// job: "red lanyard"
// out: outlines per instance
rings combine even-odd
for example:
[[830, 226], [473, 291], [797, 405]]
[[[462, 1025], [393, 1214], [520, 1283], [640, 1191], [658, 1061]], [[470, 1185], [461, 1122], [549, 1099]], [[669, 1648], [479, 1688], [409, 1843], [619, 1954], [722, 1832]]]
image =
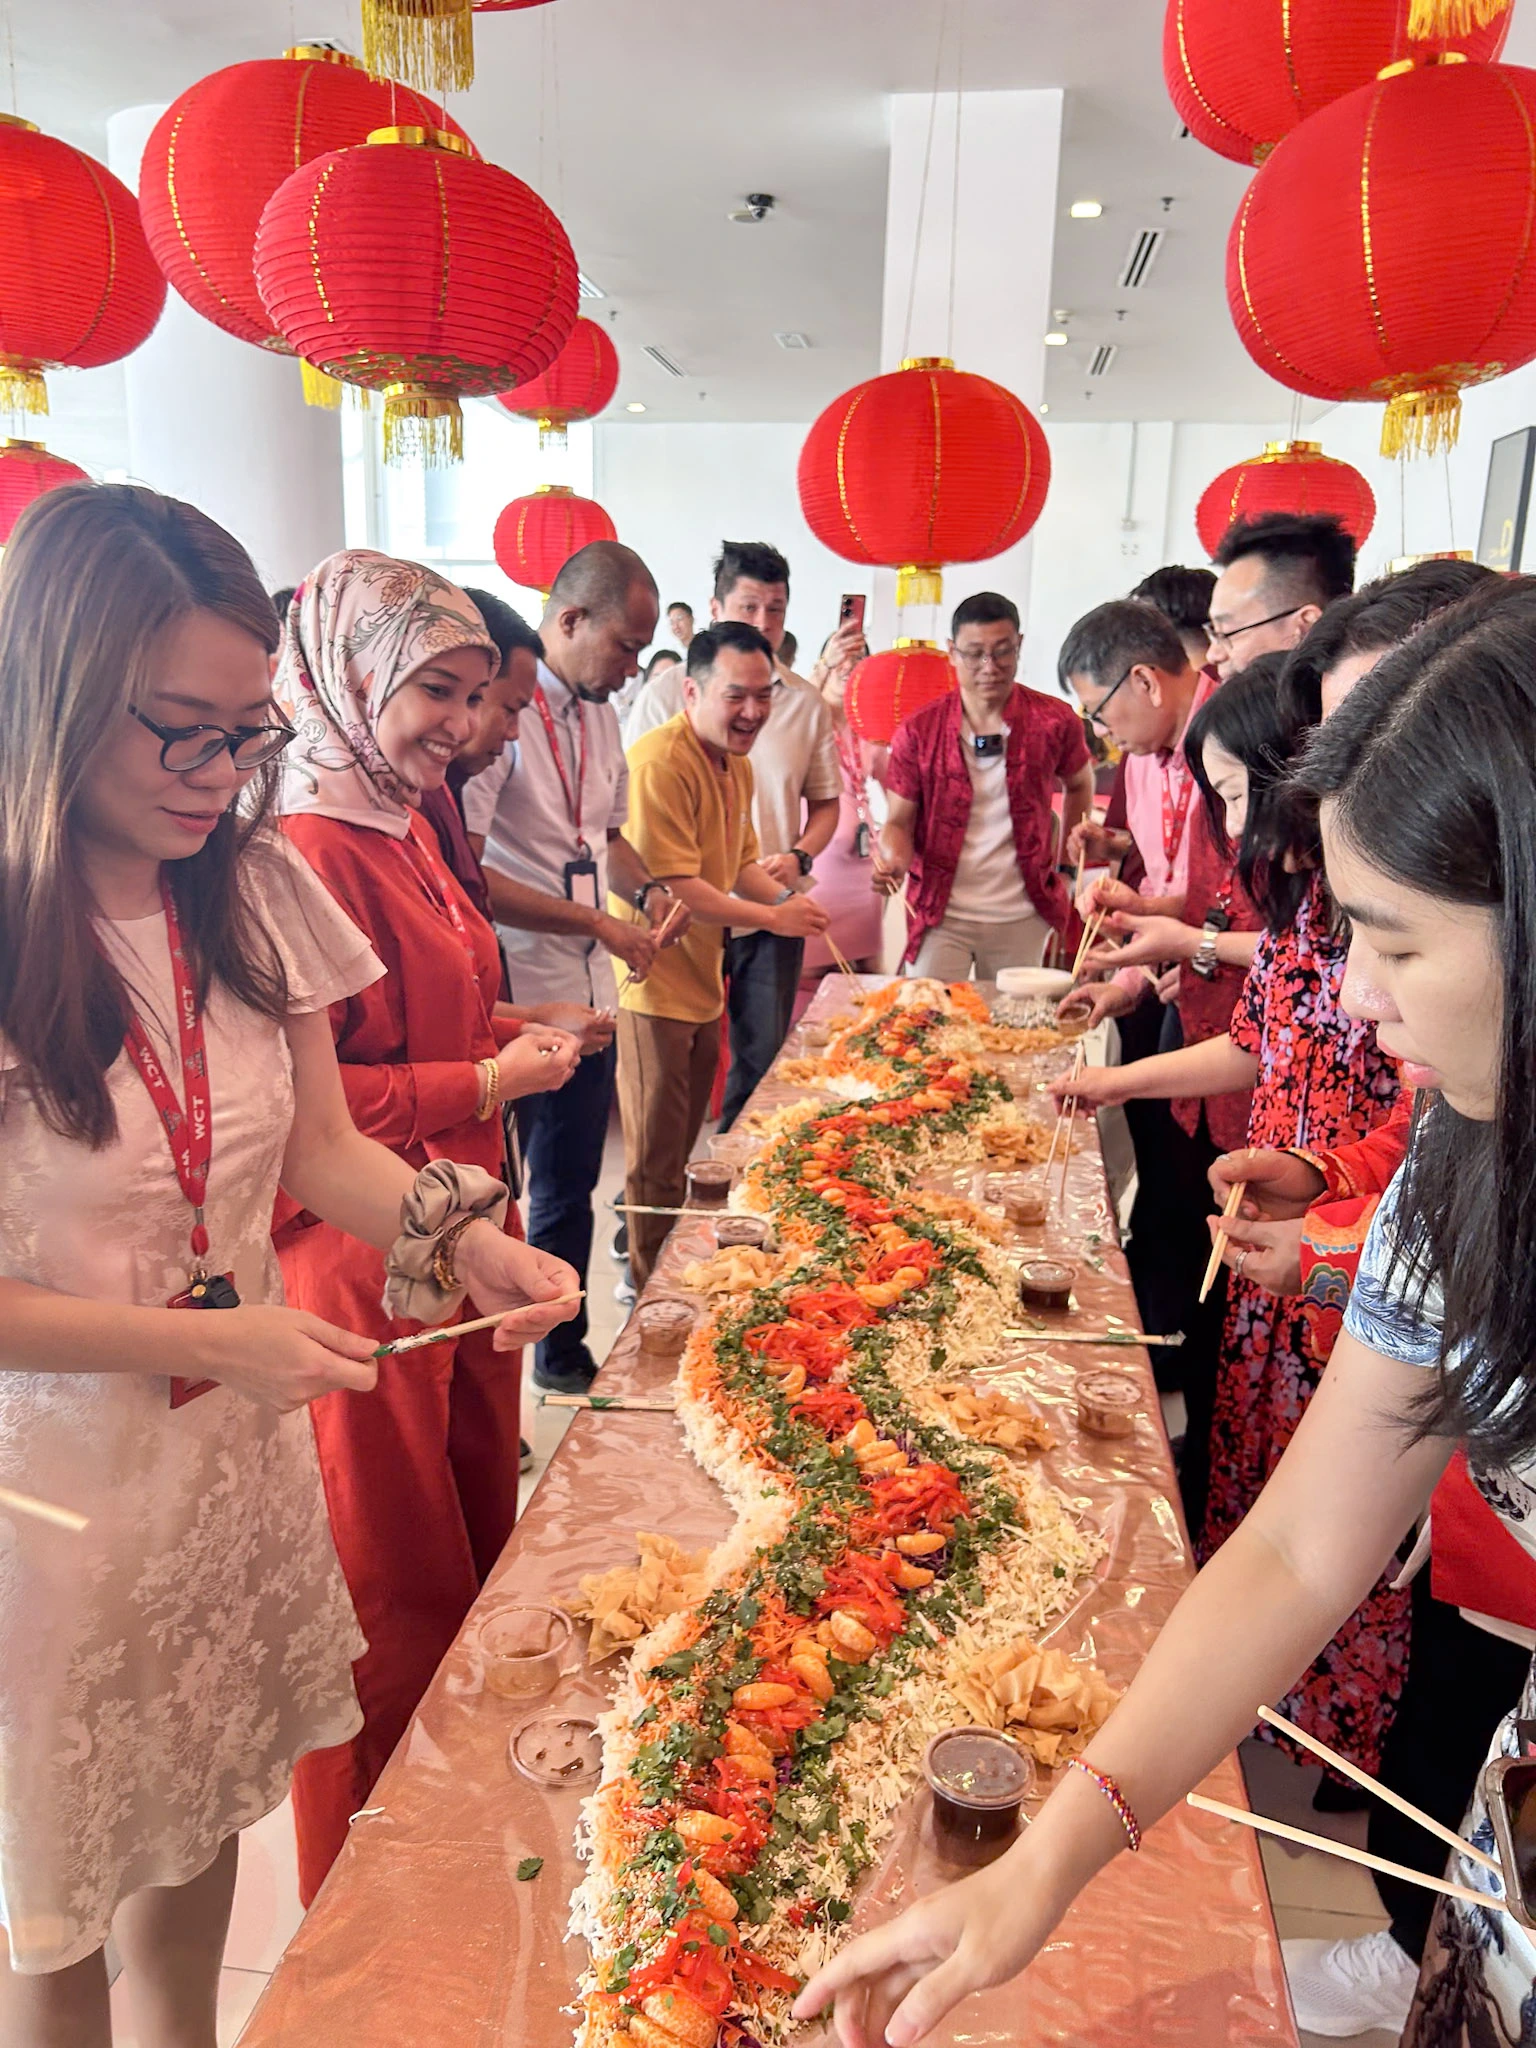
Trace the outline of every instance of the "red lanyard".
[[205, 1277], [204, 1261], [210, 1242], [203, 1215], [212, 1150], [210, 1086], [202, 1018], [184, 949], [179, 921], [171, 890], [162, 877], [161, 894], [169, 939], [186, 1113], [137, 1014], [131, 1017], [124, 1044], [142, 1079], [166, 1131], [180, 1188], [195, 1215], [190, 1237], [194, 1280]]
[[424, 875], [407, 853], [401, 840], [392, 841], [405, 865], [428, 898], [445, 915], [469, 957], [473, 968], [477, 965], [473, 940], [452, 891], [451, 883], [417, 815], [413, 812], [408, 822], [408, 832], [427, 871]]
[[1176, 805], [1172, 793], [1172, 780], [1179, 761], [1175, 756], [1162, 769], [1162, 825], [1164, 849], [1171, 882], [1194, 790], [1194, 780], [1186, 765], [1181, 778], [1181, 793]]
[[534, 700], [546, 732], [562, 787], [571, 824], [577, 839], [579, 852], [585, 857], [589, 852], [582, 828], [581, 803], [587, 757], [587, 734], [584, 711], [577, 699], [580, 736], [575, 789], [572, 788], [552, 714], [542, 685], [535, 685]]

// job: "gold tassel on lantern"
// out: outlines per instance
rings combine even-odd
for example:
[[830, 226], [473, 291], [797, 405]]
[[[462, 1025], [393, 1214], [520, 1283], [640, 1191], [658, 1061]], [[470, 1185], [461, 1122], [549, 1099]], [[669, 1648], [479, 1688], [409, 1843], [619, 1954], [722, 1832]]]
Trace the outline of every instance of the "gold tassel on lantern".
[[47, 415], [49, 411], [47, 389], [41, 369], [37, 365], [0, 357], [0, 410], [37, 415]]
[[943, 594], [942, 571], [938, 566], [906, 564], [898, 568], [896, 599], [898, 608], [917, 605], [939, 605]]
[[367, 70], [377, 78], [393, 80], [437, 95], [468, 90], [474, 77], [472, 0], [362, 0], [363, 54]]
[[1486, 27], [1506, 11], [1510, 0], [1411, 0], [1407, 33], [1413, 41], [1432, 41], [1468, 35], [1476, 29]]
[[462, 414], [456, 398], [441, 396], [418, 384], [398, 383], [384, 387], [384, 454], [386, 463], [394, 467], [414, 463], [427, 467], [446, 467], [463, 460], [464, 451]]
[[1388, 403], [1383, 419], [1380, 452], [1387, 459], [1401, 459], [1448, 450], [1457, 444], [1462, 410], [1461, 393], [1453, 386], [1437, 386], [1397, 393]]
[[568, 448], [568, 421], [563, 417], [542, 414], [538, 420], [540, 453], [552, 450], [563, 452]]
[[343, 387], [341, 382], [307, 360], [300, 359], [301, 378], [304, 401], [307, 406], [330, 410], [339, 409]]

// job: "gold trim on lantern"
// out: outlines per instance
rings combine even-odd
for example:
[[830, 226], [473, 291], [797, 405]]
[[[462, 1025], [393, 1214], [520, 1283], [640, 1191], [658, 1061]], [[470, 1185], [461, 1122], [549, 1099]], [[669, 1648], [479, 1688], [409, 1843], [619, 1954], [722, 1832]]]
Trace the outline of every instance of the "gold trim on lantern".
[[1488, 26], [1506, 11], [1510, 0], [1412, 0], [1408, 21], [1408, 35], [1414, 41], [1430, 41], [1451, 36], [1465, 36], [1475, 29]]
[[49, 411], [48, 395], [41, 365], [0, 357], [0, 411], [46, 416]]
[[40, 132], [36, 124], [13, 113], [0, 113], [0, 123], [20, 128], [26, 131], [35, 133]]
[[1301, 440], [1286, 441], [1276, 440], [1265, 443], [1261, 456], [1252, 460], [1259, 463], [1273, 463], [1322, 457], [1322, 446], [1320, 442]]
[[531, 495], [536, 497], [545, 496], [562, 496], [571, 497], [575, 495], [573, 487], [563, 484], [543, 483], [535, 487]]
[[299, 44], [284, 50], [284, 60], [297, 61], [320, 62], [361, 71], [363, 66], [360, 60], [348, 52], [319, 45]]
[[467, 138], [448, 131], [422, 126], [400, 126], [384, 127], [368, 133], [366, 140], [369, 145], [395, 145], [432, 148], [468, 157], [473, 153]]
[[339, 408], [343, 389], [341, 381], [307, 360], [300, 359], [301, 383], [305, 406], [334, 411]]
[[440, 96], [469, 89], [474, 77], [472, 0], [362, 0], [363, 58], [368, 70], [377, 78], [396, 81]]
[[907, 637], [900, 637], [895, 640], [893, 651], [900, 653], [919, 651], [936, 652], [940, 651], [936, 643], [925, 638]]
[[896, 602], [898, 609], [921, 604], [936, 606], [942, 602], [943, 588], [941, 567], [937, 565], [904, 564], [898, 567], [897, 577]]
[[7, 453], [22, 452], [41, 455], [47, 453], [45, 443], [38, 440], [18, 438], [6, 438], [0, 445], [0, 449]]
[[1464, 64], [1469, 61], [1465, 52], [1446, 50], [1426, 53], [1422, 55], [1400, 59], [1380, 69], [1376, 75], [1378, 83], [1423, 68]]
[[900, 371], [930, 371], [939, 370], [952, 371], [955, 367], [954, 360], [944, 357], [934, 356], [932, 357], [912, 357], [904, 359], [900, 364]]
[[399, 467], [414, 462], [426, 467], [446, 467], [463, 460], [464, 446], [462, 414], [456, 397], [438, 393], [419, 383], [398, 382], [384, 386], [384, 453], [386, 464]]
[[1396, 393], [1387, 404], [1382, 425], [1380, 452], [1387, 459], [1401, 459], [1448, 450], [1457, 444], [1462, 410], [1460, 390], [1453, 386], [1430, 386]]

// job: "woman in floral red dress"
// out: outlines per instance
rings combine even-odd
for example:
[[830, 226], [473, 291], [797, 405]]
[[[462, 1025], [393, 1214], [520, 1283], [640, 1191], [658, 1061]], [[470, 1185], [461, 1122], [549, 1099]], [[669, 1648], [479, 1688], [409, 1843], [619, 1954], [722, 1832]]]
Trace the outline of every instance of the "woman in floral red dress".
[[[1363, 1137], [1390, 1114], [1400, 1089], [1396, 1069], [1376, 1045], [1374, 1028], [1346, 1017], [1339, 1002], [1347, 949], [1322, 878], [1315, 826], [1297, 841], [1278, 797], [1279, 780], [1308, 730], [1269, 674], [1248, 672], [1223, 686], [1191, 725], [1191, 758], [1209, 801], [1224, 801], [1229, 832], [1243, 831], [1239, 868], [1267, 922], [1226, 1035], [1117, 1068], [1087, 1069], [1071, 1087], [1085, 1106], [1148, 1097], [1214, 1096], [1250, 1087], [1249, 1146], [1329, 1150]], [[1209, 1498], [1196, 1548], [1203, 1563], [1227, 1539], [1257, 1499], [1292, 1436], [1327, 1362], [1300, 1303], [1285, 1302], [1243, 1279], [1240, 1265], [1233, 1265], [1210, 1444]], [[1410, 1602], [1383, 1577], [1279, 1709], [1293, 1721], [1374, 1773], [1382, 1739], [1406, 1677]]]

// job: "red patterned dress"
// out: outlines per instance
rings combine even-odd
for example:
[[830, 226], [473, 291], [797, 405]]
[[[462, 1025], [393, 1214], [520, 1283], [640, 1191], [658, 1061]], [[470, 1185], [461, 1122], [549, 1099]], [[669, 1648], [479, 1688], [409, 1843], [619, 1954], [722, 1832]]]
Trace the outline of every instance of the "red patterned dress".
[[[1339, 1004], [1347, 947], [1331, 925], [1331, 906], [1320, 877], [1314, 880], [1289, 931], [1262, 937], [1230, 1025], [1233, 1042], [1260, 1060], [1247, 1137], [1249, 1146], [1323, 1151], [1357, 1141], [1387, 1118], [1400, 1092], [1397, 1070], [1376, 1044], [1374, 1027], [1346, 1017]], [[1254, 1504], [1293, 1435], [1327, 1362], [1301, 1301], [1281, 1299], [1236, 1278], [1230, 1286], [1212, 1438], [1210, 1499], [1199, 1549], [1202, 1563], [1218, 1549]], [[1378, 1769], [1380, 1744], [1407, 1673], [1409, 1594], [1389, 1589], [1392, 1566], [1278, 1709], [1373, 1774]]]

